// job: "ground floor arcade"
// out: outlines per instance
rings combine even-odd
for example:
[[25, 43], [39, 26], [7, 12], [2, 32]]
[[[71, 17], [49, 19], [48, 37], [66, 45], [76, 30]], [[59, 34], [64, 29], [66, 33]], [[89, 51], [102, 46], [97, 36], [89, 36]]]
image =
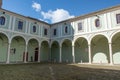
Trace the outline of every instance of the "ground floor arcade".
[[46, 41], [39, 42], [39, 40], [34, 38], [32, 38], [27, 41], [26, 40], [23, 36], [15, 36], [11, 38], [11, 41], [6, 34], [2, 33], [0, 33], [0, 62], [7, 63], [12, 63], [17, 62], [15, 63], [21, 62], [25, 62], [23, 63], [30, 62], [47, 62], [49, 61], [61, 63], [61, 62], [70, 63], [90, 63], [109, 64], [120, 64], [120, 32], [117, 32], [110, 37], [112, 38], [108, 38], [106, 35], [102, 35], [102, 34], [92, 36], [89, 41], [84, 37], [78, 37], [77, 39], [73, 40], [68, 39], [64, 39], [60, 42], [56, 41], [52, 41], [51, 45], [50, 46], [50, 42]]
[[51, 59], [54, 61], [62, 62], [79, 63], [100, 64], [120, 64], [120, 32], [116, 32], [111, 35], [111, 37], [109, 37], [103, 34], [98, 34], [90, 37], [92, 38], [88, 39], [84, 37], [78, 37], [77, 39], [73, 40], [69, 39], [65, 39], [60, 43], [56, 41], [53, 41], [51, 45]]

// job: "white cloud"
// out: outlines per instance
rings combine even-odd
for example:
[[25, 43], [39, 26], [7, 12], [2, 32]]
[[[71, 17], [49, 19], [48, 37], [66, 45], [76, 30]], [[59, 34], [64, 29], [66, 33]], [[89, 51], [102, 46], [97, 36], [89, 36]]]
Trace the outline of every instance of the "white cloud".
[[32, 8], [35, 9], [36, 12], [39, 12], [41, 9], [41, 5], [39, 3], [35, 2], [32, 3]]
[[49, 20], [53, 23], [57, 22], [71, 18], [75, 17], [73, 16], [75, 15], [70, 15], [69, 12], [63, 9], [57, 9], [54, 11], [50, 10], [47, 12], [42, 11], [41, 13], [44, 19]]

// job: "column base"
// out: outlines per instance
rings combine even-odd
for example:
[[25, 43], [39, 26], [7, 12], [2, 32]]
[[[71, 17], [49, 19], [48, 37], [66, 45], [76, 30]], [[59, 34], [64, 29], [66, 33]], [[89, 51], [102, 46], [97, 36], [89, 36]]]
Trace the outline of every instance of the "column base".
[[7, 60], [6, 64], [10, 64], [9, 60], [8, 62]]
[[110, 63], [110, 65], [115, 65], [112, 63]]

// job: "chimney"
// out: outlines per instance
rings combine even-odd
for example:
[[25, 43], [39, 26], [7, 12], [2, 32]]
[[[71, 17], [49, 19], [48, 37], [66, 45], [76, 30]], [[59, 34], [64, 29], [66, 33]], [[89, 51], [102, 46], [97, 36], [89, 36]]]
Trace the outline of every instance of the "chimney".
[[2, 6], [2, 0], [0, 0], [0, 9]]

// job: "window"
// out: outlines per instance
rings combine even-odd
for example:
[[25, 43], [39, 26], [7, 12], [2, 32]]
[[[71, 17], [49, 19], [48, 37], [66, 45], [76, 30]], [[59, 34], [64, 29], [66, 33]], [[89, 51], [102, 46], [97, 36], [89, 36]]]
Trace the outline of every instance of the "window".
[[96, 27], [100, 27], [100, 20], [98, 19], [95, 20], [95, 25]]
[[53, 34], [56, 35], [57, 31], [55, 28]]
[[35, 34], [36, 30], [36, 26], [33, 26], [33, 31]]
[[82, 23], [80, 23], [82, 22], [78, 23], [78, 31], [82, 30]]
[[1, 16], [0, 19], [0, 25], [5, 25], [5, 17]]
[[65, 26], [65, 33], [68, 33], [68, 26]]
[[120, 14], [116, 14], [117, 25], [118, 24], [120, 24]]
[[47, 29], [44, 29], [44, 35], [47, 35]]
[[18, 21], [18, 29], [21, 30], [23, 29], [23, 22], [22, 21]]

